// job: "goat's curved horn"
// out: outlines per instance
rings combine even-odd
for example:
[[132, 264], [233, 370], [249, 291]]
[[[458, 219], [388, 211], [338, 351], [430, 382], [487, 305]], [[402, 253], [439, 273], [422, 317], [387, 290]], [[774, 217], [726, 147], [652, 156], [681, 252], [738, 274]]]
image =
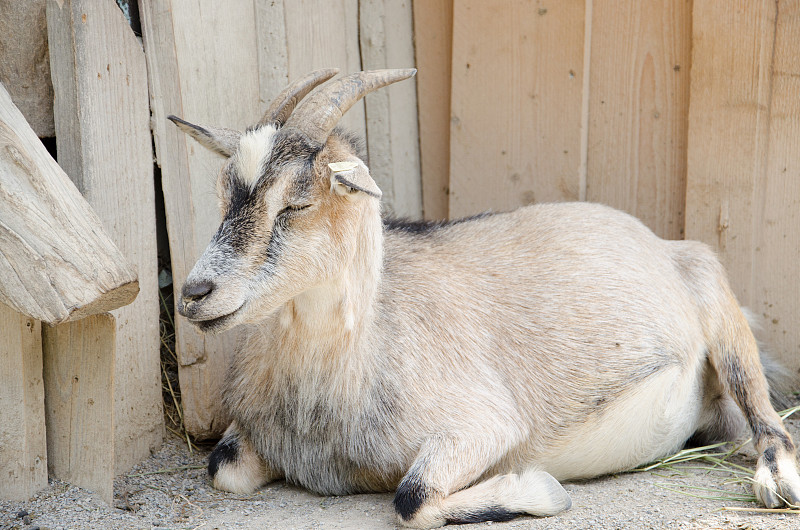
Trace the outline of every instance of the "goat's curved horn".
[[393, 69], [358, 72], [337, 80], [313, 93], [308, 99], [304, 100], [286, 122], [286, 126], [300, 130], [313, 141], [319, 144], [324, 144], [330, 133], [339, 121], [344, 113], [365, 95], [379, 88], [411, 77], [416, 73], [416, 69]]
[[273, 124], [280, 128], [285, 123], [299, 102], [312, 90], [337, 74], [340, 70], [335, 69], [323, 69], [314, 71], [296, 80], [285, 88], [273, 101], [257, 125]]

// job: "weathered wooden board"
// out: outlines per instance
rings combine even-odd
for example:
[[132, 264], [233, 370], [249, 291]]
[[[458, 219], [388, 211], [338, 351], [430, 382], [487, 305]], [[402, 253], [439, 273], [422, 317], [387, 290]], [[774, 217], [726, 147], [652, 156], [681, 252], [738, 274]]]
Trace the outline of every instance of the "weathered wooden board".
[[13, 103], [5, 89], [0, 85], [0, 226], [0, 301], [21, 313], [46, 322], [55, 323], [117, 308], [129, 303], [136, 297], [138, 286], [136, 273], [105, 232], [97, 216], [64, 172], [52, 158]]
[[97, 493], [104, 500], [110, 504], [113, 500], [113, 483], [115, 467], [115, 425], [117, 419], [114, 395], [116, 324], [113, 316], [107, 313], [55, 326], [43, 325], [42, 330], [42, 347], [44, 359], [44, 374], [48, 469], [52, 476]]
[[[265, 61], [258, 46], [255, 19], [262, 20], [266, 7], [254, 13], [251, 2], [218, 3], [157, 1], [140, 3], [140, 11], [150, 84], [153, 129], [158, 163], [161, 167], [176, 299], [188, 274], [220, 222], [213, 182], [223, 161], [187, 137], [165, 119], [168, 114], [175, 114], [191, 121], [243, 129], [257, 120], [264, 105], [259, 100], [259, 61]], [[217, 435], [227, 426], [228, 420], [220, 408], [219, 388], [236, 342], [236, 332], [205, 336], [176, 314], [176, 345], [179, 358], [179, 373], [186, 428], [200, 438]], [[270, 73], [275, 78], [281, 78], [279, 73]]]
[[800, 216], [800, 147], [796, 139], [800, 130], [800, 62], [796, 48], [800, 35], [800, 5], [796, 2], [739, 2], [722, 4], [711, 0], [695, 0], [693, 11], [692, 63], [688, 142], [686, 216], [686, 238], [704, 240], [716, 249], [726, 267], [740, 302], [752, 308], [765, 319], [765, 330], [774, 349], [785, 363], [796, 371], [800, 370], [800, 329], [795, 324], [800, 318]]
[[588, 129], [586, 183], [586, 197], [589, 201], [605, 203], [635, 215], [662, 237], [676, 239], [683, 238], [685, 187], [685, 173], [691, 39], [691, 4], [684, 2], [652, 2], [599, 0], [592, 2], [590, 50], [588, 94]]
[[579, 179], [584, 46], [584, 2], [575, 0], [530, 2], [519, 0], [488, 2], [473, 0], [456, 0], [454, 4], [450, 164], [450, 217], [457, 217], [489, 209], [504, 210], [535, 202], [579, 199]]
[[[365, 100], [366, 112], [367, 142], [370, 172], [383, 193], [382, 201], [386, 212], [392, 215], [417, 219], [422, 217], [422, 193], [420, 173], [419, 137], [417, 121], [417, 104], [415, 80], [413, 78], [369, 94]], [[391, 68], [410, 68], [414, 66], [413, 20], [411, 1], [390, 0], [359, 0], [359, 31], [362, 68], [368, 70]]]
[[418, 72], [416, 77], [417, 87], [420, 153], [423, 211], [425, 219], [446, 219], [448, 215], [448, 204], [450, 157], [450, 110], [453, 15], [453, 0], [413, 1], [415, 55]]
[[37, 491], [47, 486], [47, 454], [44, 406], [44, 390], [42, 376], [42, 351], [40, 322], [17, 312], [0, 302], [0, 498], [10, 500], [27, 500]]
[[48, 0], [47, 17], [55, 100], [55, 116], [59, 162], [95, 210], [115, 243], [138, 270], [141, 291], [133, 304], [113, 312], [117, 322], [115, 415], [116, 419], [115, 450], [116, 471], [120, 473], [128, 470], [160, 445], [164, 432], [161, 396], [159, 314], [152, 149], [146, 64], [142, 48], [115, 2], [111, 0]]
[[0, 0], [0, 82], [5, 86], [14, 102], [39, 137], [50, 137], [54, 135], [53, 107], [53, 89], [51, 84], [45, 13], [45, 0], [28, 0], [24, 2], [17, 0]]

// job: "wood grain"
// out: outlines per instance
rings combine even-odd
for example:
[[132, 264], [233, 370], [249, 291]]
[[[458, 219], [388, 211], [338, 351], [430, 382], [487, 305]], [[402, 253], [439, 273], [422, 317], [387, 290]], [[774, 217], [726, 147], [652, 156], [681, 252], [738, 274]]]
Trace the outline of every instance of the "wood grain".
[[55, 323], [117, 308], [129, 303], [136, 297], [138, 286], [136, 273], [105, 232], [97, 216], [66, 175], [49, 154], [13, 103], [4, 88], [0, 85], [0, 234], [0, 301], [21, 313], [46, 322]]
[[[411, 78], [372, 93], [365, 97], [366, 113], [366, 137], [371, 175], [382, 191], [383, 210], [391, 215], [416, 219], [422, 218], [422, 193], [420, 171], [419, 136], [416, 113], [417, 103], [415, 79]], [[411, 1], [398, 2], [394, 0], [359, 0], [359, 30], [362, 70], [372, 70], [390, 68], [410, 68], [414, 66], [413, 20]]]
[[575, 1], [546, 1], [535, 3], [519, 0], [496, 2], [458, 0], [454, 3], [449, 216], [456, 217], [476, 213], [487, 209], [507, 210], [530, 203], [579, 199], [580, 137], [584, 40], [584, 3]]
[[688, 116], [691, 37], [691, 4], [684, 2], [652, 2], [593, 0], [592, 7], [590, 65], [586, 200], [604, 203], [626, 211], [638, 217], [661, 237], [680, 240], [683, 236], [685, 189], [687, 121]]
[[116, 419], [115, 449], [116, 472], [125, 472], [160, 446], [164, 433], [161, 395], [159, 315], [152, 148], [146, 66], [143, 50], [114, 1], [66, 0], [62, 2], [51, 0], [46, 5], [55, 97], [56, 130], [59, 162], [97, 213], [114, 242], [138, 270], [141, 291], [133, 303], [114, 312], [117, 324], [115, 413]]
[[19, 501], [25, 501], [48, 484], [47, 467], [47, 456], [42, 369], [41, 323], [36, 320], [21, 314], [0, 302], [0, 478], [0, 499]]
[[800, 228], [800, 194], [797, 134], [800, 129], [800, 103], [797, 98], [800, 70], [795, 44], [800, 36], [800, 15], [797, 2], [739, 2], [725, 6], [709, 0], [698, 0], [694, 2], [691, 98], [689, 116], [686, 237], [706, 241], [719, 252], [740, 303], [751, 307], [764, 318], [766, 335], [782, 361], [796, 371], [800, 371], [800, 331], [794, 324], [800, 317], [800, 248], [797, 244]]
[[23, 2], [16, 0], [0, 0], [0, 48], [2, 55], [0, 62], [0, 81], [9, 92], [14, 102], [39, 137], [52, 137], [54, 133], [53, 102], [53, 90], [50, 73], [45, 8], [46, 0], [30, 0]]
[[[359, 0], [294, 0], [289, 2], [284, 2], [286, 37], [288, 60], [288, 78], [292, 80], [300, 77], [313, 70], [321, 68], [339, 68], [342, 74], [354, 73], [363, 69], [359, 49]], [[357, 103], [348, 111], [340, 122], [341, 126], [365, 139], [367, 138], [364, 100]]]
[[52, 326], [44, 325], [42, 331], [42, 346], [44, 358], [44, 374], [48, 467], [52, 476], [97, 493], [109, 505], [113, 499], [115, 425], [116, 421], [114, 388], [116, 329], [115, 318], [109, 314], [100, 314], [74, 322]]
[[450, 154], [450, 111], [453, 16], [453, 0], [413, 1], [415, 55], [418, 72], [416, 77], [418, 109], [420, 156], [422, 187], [423, 212], [425, 219], [448, 219]]

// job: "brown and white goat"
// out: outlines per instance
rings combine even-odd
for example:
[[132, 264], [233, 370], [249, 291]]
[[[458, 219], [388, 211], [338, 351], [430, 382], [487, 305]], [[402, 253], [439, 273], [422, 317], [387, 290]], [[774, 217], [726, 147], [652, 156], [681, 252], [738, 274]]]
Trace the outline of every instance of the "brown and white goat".
[[552, 515], [570, 507], [572, 501], [558, 482], [627, 470], [678, 450], [691, 438], [734, 437], [737, 426], [749, 425], [760, 457], [754, 479], [755, 496], [768, 507], [800, 502], [800, 487], [794, 445], [770, 403], [756, 341], [713, 252], [699, 242], [661, 240], [635, 218], [602, 205], [583, 203], [546, 204], [446, 223], [401, 223], [381, 221], [378, 189], [350, 136], [334, 128], [344, 112], [366, 93], [414, 74], [413, 70], [360, 72], [316, 88], [337, 73], [329, 70], [314, 72], [286, 88], [259, 123], [244, 133], [172, 121], [200, 142], [228, 159], [217, 181], [224, 220], [184, 285], [178, 311], [202, 330], [217, 331], [250, 322], [247, 338], [236, 355], [224, 389], [224, 401], [234, 420], [210, 457], [209, 470], [216, 488], [245, 493], [281, 478], [324, 495], [396, 490], [394, 504], [402, 524], [432, 528], [446, 523], [507, 520], [519, 514]]

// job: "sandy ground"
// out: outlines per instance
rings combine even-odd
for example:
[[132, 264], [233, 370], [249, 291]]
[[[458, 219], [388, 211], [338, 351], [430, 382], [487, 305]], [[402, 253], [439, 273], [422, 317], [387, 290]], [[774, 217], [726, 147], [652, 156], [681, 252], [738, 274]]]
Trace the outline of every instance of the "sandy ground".
[[[172, 436], [157, 453], [115, 481], [115, 506], [108, 506], [91, 493], [54, 480], [48, 488], [27, 502], [0, 502], [0, 529], [229, 529], [373, 529], [398, 528], [391, 506], [391, 494], [320, 497], [281, 482], [271, 484], [249, 497], [212, 490], [205, 471], [205, 463], [210, 447], [190, 454], [182, 441]], [[484, 528], [509, 529], [621, 529], [626, 528], [741, 529], [800, 529], [800, 514], [759, 514], [721, 510], [727, 506], [754, 508], [755, 504], [696, 498], [688, 495], [718, 495], [698, 488], [723, 488], [727, 490], [745, 492], [743, 485], [725, 483], [731, 476], [684, 468], [672, 471], [630, 473], [564, 485], [574, 501], [572, 509], [558, 516], [547, 518], [521, 517], [510, 522], [463, 525], [465, 529]], [[736, 463], [753, 468], [756, 460], [752, 451], [746, 448], [734, 457]], [[786, 421], [796, 440], [800, 440], [800, 420]]]

